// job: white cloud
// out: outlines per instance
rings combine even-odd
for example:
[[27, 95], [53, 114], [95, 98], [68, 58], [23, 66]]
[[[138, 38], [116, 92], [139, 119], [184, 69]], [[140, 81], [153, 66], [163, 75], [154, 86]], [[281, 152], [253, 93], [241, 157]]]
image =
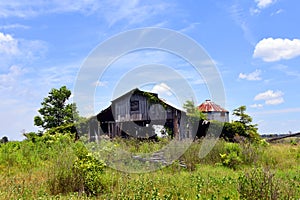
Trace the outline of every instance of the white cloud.
[[276, 39], [270, 38], [265, 38], [257, 43], [254, 51], [253, 56], [255, 58], [261, 58], [265, 61], [267, 62], [271, 62], [278, 61], [282, 59], [291, 59], [295, 57], [300, 56], [300, 40], [298, 39], [292, 39], [294, 40], [277, 38]]
[[129, 25], [133, 24], [137, 24], [143, 22], [148, 19], [154, 16], [168, 11], [169, 10], [166, 10], [171, 8], [170, 4], [163, 3], [155, 4], [154, 3], [150, 4], [146, 4], [144, 1], [136, 0], [125, 1], [121, 0], [116, 0], [118, 1], [106, 1], [105, 3], [100, 9], [103, 13], [110, 26], [111, 26], [118, 22], [122, 20], [126, 20], [126, 21]]
[[260, 9], [266, 8], [267, 7], [276, 1], [277, 0], [255, 0], [255, 3], [257, 3], [257, 7]]
[[266, 92], [260, 93], [259, 94], [255, 96], [254, 100], [265, 100], [277, 98], [283, 96], [283, 92], [279, 91], [274, 92], [273, 90], [267, 90]]
[[38, 58], [43, 57], [45, 53], [46, 53], [48, 48], [46, 42], [38, 40], [27, 40], [20, 38], [15, 38], [11, 35], [0, 32], [0, 60], [2, 65], [7, 65], [5, 64], [11, 65], [11, 64], [20, 62], [20, 61], [24, 63], [29, 63]]
[[284, 93], [282, 91], [278, 91], [280, 90], [274, 92], [273, 90], [268, 90], [265, 92], [257, 94], [254, 98], [254, 100], [258, 101], [259, 100], [264, 100], [266, 105], [275, 105], [283, 103], [284, 101], [283, 97]]
[[17, 54], [18, 52], [18, 44], [17, 40], [12, 37], [11, 35], [0, 32], [0, 54], [6, 54], [10, 55]]
[[0, 17], [18, 17], [25, 18], [37, 16], [42, 14], [57, 13], [68, 12], [72, 12], [77, 11], [86, 14], [93, 12], [99, 8], [100, 2], [96, 0], [76, 0], [78, 1], [64, 0], [65, 1], [57, 0], [48, 1], [38, 0], [33, 1], [27, 0], [12, 0], [8, 1], [0, 1]]
[[261, 75], [261, 70], [256, 70], [253, 72], [248, 74], [240, 73], [239, 76], [240, 79], [245, 79], [251, 81], [255, 81], [260, 80], [262, 79], [260, 75]]
[[256, 8], [250, 8], [250, 14], [252, 15], [256, 15], [260, 13], [262, 11], [260, 9]]
[[165, 94], [169, 96], [172, 96], [171, 88], [168, 85], [164, 83], [159, 83], [161, 84], [156, 84], [151, 91], [152, 92], [154, 93], [158, 93], [160, 96]]
[[41, 15], [57, 13], [62, 13], [75, 12], [87, 15], [95, 14], [103, 18], [107, 21], [110, 26], [122, 20], [126, 20], [126, 24], [135, 24], [143, 22], [146, 20], [151, 18], [155, 15], [160, 15], [167, 12], [171, 9], [171, 5], [163, 2], [157, 3], [148, 3], [144, 1], [136, 0], [129, 0], [125, 1], [121, 0], [114, 0], [116, 1], [106, 0], [101, 1], [95, 0], [78, 0], [74, 1], [70, 0], [54, 0], [50, 1], [38, 0], [33, 1], [27, 0], [11, 0], [7, 1], [0, 1], [0, 17], [15, 17], [26, 18], [35, 17]]
[[19, 24], [7, 24], [9, 25], [4, 25], [0, 26], [0, 29], [5, 29], [3, 30], [10, 29], [15, 29], [19, 28], [24, 29], [29, 29], [30, 27], [25, 25]]
[[280, 98], [270, 99], [265, 101], [266, 104], [269, 105], [275, 105], [280, 104], [284, 102], [284, 99], [282, 97], [278, 97]]
[[282, 9], [281, 9], [277, 10], [277, 11], [272, 13], [271, 16], [277, 15], [285, 11]]
[[199, 25], [202, 23], [196, 22], [192, 23], [190, 23], [185, 27], [179, 30], [179, 32], [184, 33], [188, 32], [194, 29]]
[[0, 119], [4, 124], [7, 122], [14, 123], [14, 126], [4, 126], [0, 127], [0, 134], [9, 134], [10, 139], [23, 139], [16, 135], [23, 129], [29, 131], [34, 131], [33, 124], [33, 116], [37, 115], [37, 109], [40, 108], [40, 103], [50, 90], [52, 88], [58, 88], [66, 84], [71, 90], [81, 61], [80, 59], [79, 61], [67, 64], [62, 64], [59, 66], [32, 67], [28, 66], [24, 67], [17, 65], [13, 65], [7, 70], [1, 69], [0, 76], [0, 94], [1, 98], [0, 111], [1, 109]]
[[103, 87], [107, 85], [109, 83], [106, 81], [96, 81], [93, 85], [97, 87]]
[[264, 106], [261, 104], [253, 104], [249, 106], [252, 108], [262, 108]]
[[274, 67], [273, 68], [282, 72], [288, 76], [299, 78], [300, 78], [300, 72], [295, 70], [290, 70], [290, 68], [289, 67], [285, 65], [280, 64], [278, 65], [277, 65]]
[[[256, 2], [256, 7], [254, 8], [250, 8], [250, 13], [251, 15], [255, 15], [260, 14], [262, 10], [270, 6], [270, 5], [275, 3], [277, 1], [275, 0], [254, 0], [255, 4]], [[271, 16], [275, 14], [279, 14], [281, 12], [281, 8], [279, 12], [277, 11], [276, 13], [272, 13]]]
[[201, 78], [198, 79], [193, 81], [192, 84], [197, 85], [207, 84], [206, 83], [206, 81]]
[[38, 72], [35, 78], [36, 81], [38, 81], [40, 86], [43, 87], [50, 87], [48, 88], [55, 87], [60, 87], [63, 85], [71, 86], [76, 80], [76, 75], [77, 71], [80, 66], [80, 61], [73, 61], [75, 62], [58, 65], [49, 66], [42, 68], [33, 70], [37, 72], [31, 72], [34, 73]]
[[20, 68], [20, 67], [16, 65], [12, 65], [9, 69], [9, 71], [8, 73], [0, 74], [0, 92], [4, 90], [4, 91], [11, 90], [14, 88], [15, 84], [17, 84], [17, 79], [20, 75], [24, 74], [25, 70]]
[[248, 19], [246, 13], [246, 12], [242, 6], [237, 3], [231, 6], [229, 11], [231, 15], [231, 16], [238, 26], [242, 29], [245, 39], [251, 43], [252, 45], [254, 42], [254, 38], [251, 29], [249, 28], [249, 24]]

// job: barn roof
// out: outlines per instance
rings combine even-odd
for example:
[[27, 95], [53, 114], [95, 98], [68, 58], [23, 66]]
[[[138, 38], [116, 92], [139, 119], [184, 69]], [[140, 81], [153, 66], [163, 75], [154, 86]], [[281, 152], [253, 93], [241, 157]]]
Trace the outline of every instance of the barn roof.
[[158, 97], [158, 94], [150, 92], [146, 92], [138, 89], [139, 88], [135, 88], [118, 97], [112, 100], [112, 102], [113, 102], [126, 96], [131, 96], [133, 94], [140, 94], [144, 95], [142, 94], [147, 93], [156, 96], [154, 97]]
[[210, 100], [206, 100], [206, 101], [202, 103], [202, 104], [198, 106], [198, 110], [202, 111], [203, 112], [230, 112], [228, 111], [227, 110], [223, 108], [219, 105], [215, 103]]
[[166, 100], [159, 97], [157, 93], [150, 92], [148, 91], [144, 91], [137, 88], [136, 88], [134, 89], [133, 89], [126, 93], [116, 98], [111, 101], [112, 103], [124, 97], [129, 95], [130, 97], [133, 94], [139, 94], [143, 95], [148, 94], [152, 95], [157, 98], [160, 102], [168, 106], [176, 109], [177, 110], [184, 112], [185, 111], [181, 108], [171, 103], [166, 101]]

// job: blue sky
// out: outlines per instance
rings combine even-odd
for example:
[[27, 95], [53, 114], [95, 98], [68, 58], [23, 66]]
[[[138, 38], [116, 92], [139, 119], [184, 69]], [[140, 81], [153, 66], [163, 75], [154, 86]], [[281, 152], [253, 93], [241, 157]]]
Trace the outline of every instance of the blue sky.
[[[22, 131], [34, 131], [38, 129], [33, 125], [33, 118], [37, 113], [40, 103], [52, 88], [58, 88], [64, 84], [73, 89], [79, 71], [86, 58], [95, 47], [114, 35], [131, 29], [147, 27], [158, 27], [174, 30], [186, 35], [201, 45], [213, 60], [220, 73], [224, 85], [226, 97], [226, 108], [230, 111], [242, 105], [247, 105], [247, 111], [258, 125], [260, 133], [284, 133], [300, 131], [300, 110], [299, 99], [300, 69], [299, 71], [300, 55], [299, 1], [293, 0], [248, 0], [174, 1], [108, 1], [87, 0], [71, 1], [12, 0], [0, 2], [0, 95], [1, 99], [0, 110], [0, 137], [7, 136], [12, 140], [23, 140]], [[117, 60], [95, 84], [95, 103], [94, 114], [109, 104], [115, 84], [129, 71], [135, 69], [126, 67], [155, 63], [171, 66], [190, 83], [197, 96], [196, 100], [198, 104], [210, 97], [204, 81], [200, 77], [195, 75], [193, 69], [176, 56], [156, 51], [146, 51], [129, 54]], [[172, 90], [168, 84], [162, 83], [145, 85], [143, 88], [157, 92], [164, 98], [172, 102]]]

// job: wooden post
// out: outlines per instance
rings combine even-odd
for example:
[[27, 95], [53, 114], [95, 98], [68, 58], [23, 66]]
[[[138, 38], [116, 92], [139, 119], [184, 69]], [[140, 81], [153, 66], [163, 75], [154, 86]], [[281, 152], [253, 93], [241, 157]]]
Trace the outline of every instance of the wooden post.
[[91, 127], [91, 123], [90, 125], [91, 122], [89, 120], [88, 125], [88, 141], [91, 141], [91, 129], [90, 131]]
[[111, 136], [111, 124], [112, 123], [108, 122], [108, 134], [110, 138]]
[[178, 115], [177, 110], [175, 110], [173, 120], [173, 127], [174, 135], [175, 139], [179, 140], [180, 139], [179, 136], [178, 120]]

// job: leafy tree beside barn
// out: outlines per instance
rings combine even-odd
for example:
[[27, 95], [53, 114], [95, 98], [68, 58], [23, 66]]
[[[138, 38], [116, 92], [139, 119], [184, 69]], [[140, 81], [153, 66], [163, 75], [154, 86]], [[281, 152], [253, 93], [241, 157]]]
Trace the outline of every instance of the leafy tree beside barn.
[[40, 115], [34, 117], [34, 124], [43, 128], [46, 129], [54, 128], [60, 126], [72, 123], [74, 123], [74, 117], [78, 116], [75, 104], [71, 103], [67, 103], [71, 95], [71, 91], [65, 86], [62, 86], [59, 90], [54, 88], [50, 91], [48, 96], [43, 99], [45, 100], [41, 103], [42, 107], [37, 111], [41, 114]]
[[[34, 117], [34, 125], [41, 127], [46, 132], [49, 134], [62, 133], [70, 133], [75, 135], [75, 138], [78, 138], [78, 133], [76, 129], [75, 124], [80, 118], [74, 103], [70, 103], [68, 102], [71, 95], [71, 91], [64, 86], [58, 89], [52, 88], [47, 97], [46, 96], [41, 104], [42, 106], [38, 111], [40, 115]], [[29, 135], [25, 135], [25, 137], [29, 137]], [[40, 135], [41, 133], [37, 134]]]

